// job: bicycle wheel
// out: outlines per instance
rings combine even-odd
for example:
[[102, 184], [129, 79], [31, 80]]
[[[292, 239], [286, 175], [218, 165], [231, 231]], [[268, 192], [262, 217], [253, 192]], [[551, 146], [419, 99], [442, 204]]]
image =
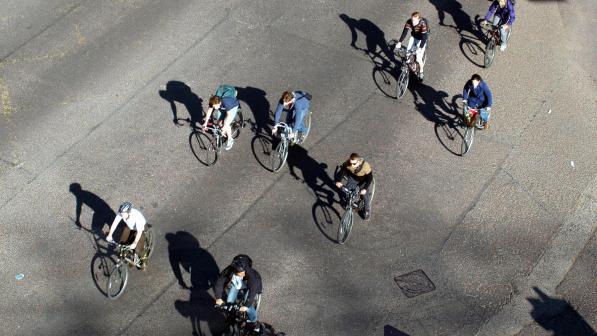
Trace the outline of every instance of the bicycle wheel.
[[258, 312], [261, 305], [262, 295], [263, 294], [259, 293], [257, 294], [256, 294], [253, 306], [254, 306], [256, 311]]
[[475, 126], [470, 127], [466, 126], [465, 125], [466, 128], [464, 133], [462, 145], [461, 150], [461, 156], [463, 156], [469, 151], [472, 146], [474, 137], [474, 132]]
[[376, 187], [375, 179], [373, 178], [371, 186], [370, 199], [370, 205], [372, 204], [375, 193], [375, 185]]
[[489, 41], [486, 46], [486, 49], [484, 59], [484, 67], [488, 69], [491, 65], [494, 59], [495, 55], [496, 43], [495, 38], [491, 37]]
[[397, 83], [397, 99], [401, 99], [404, 95], [407, 89], [409, 81], [409, 71], [407, 68], [403, 68], [399, 76]]
[[144, 258], [146, 262], [149, 259], [153, 252], [155, 241], [151, 225], [147, 224], [148, 226], [144, 234], [145, 234], [145, 244], [144, 248], [145, 254]]
[[288, 147], [287, 140], [281, 139], [277, 145], [275, 150], [270, 154], [270, 165], [272, 172], [278, 172], [284, 165], [286, 161], [288, 153]]
[[224, 331], [223, 334], [225, 336], [240, 336], [240, 327], [236, 324], [238, 323], [231, 323], [226, 326]]
[[210, 135], [202, 131], [197, 130], [192, 133], [190, 137], [191, 148], [195, 156], [199, 161], [205, 165], [209, 166], [214, 164], [218, 157], [217, 149], [214, 145], [214, 138]]
[[243, 112], [239, 109], [234, 119], [231, 124], [232, 135], [233, 139], [237, 139], [240, 134], [241, 130], [244, 126], [244, 119], [242, 113]]
[[348, 238], [353, 224], [354, 218], [354, 213], [352, 207], [348, 208], [350, 209], [347, 209], [342, 218], [341, 222], [339, 226], [338, 237], [338, 243], [340, 244], [344, 244]]
[[308, 135], [309, 135], [311, 127], [312, 111], [310, 111], [304, 116], [303, 121], [303, 126], [306, 130], [305, 132], [301, 132], [302, 134], [302, 141], [296, 143], [299, 144], [304, 143], [306, 140]]
[[120, 261], [112, 270], [110, 273], [110, 276], [108, 280], [106, 293], [109, 298], [114, 300], [121, 296], [127, 284], [128, 280], [128, 268]]

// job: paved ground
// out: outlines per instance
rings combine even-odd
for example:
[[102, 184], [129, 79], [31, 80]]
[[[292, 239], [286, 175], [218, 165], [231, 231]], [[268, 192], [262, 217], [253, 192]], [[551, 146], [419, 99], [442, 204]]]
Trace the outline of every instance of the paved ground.
[[[249, 253], [265, 280], [262, 319], [291, 335], [585, 335], [597, 328], [595, 256], [597, 133], [591, 122], [597, 119], [594, 37], [585, 28], [595, 26], [594, 2], [518, 1], [517, 26], [507, 53], [500, 53], [491, 69], [481, 69], [482, 47], [470, 22], [486, 10], [489, 2], [429, 0], [412, 3], [389, 1], [339, 3], [335, 1], [206, 1], [200, 0], [22, 1], [2, 0], [0, 22], [0, 188], [0, 258], [3, 268], [2, 335], [136, 335], [211, 334], [215, 327], [209, 317], [213, 294], [206, 283], [239, 252]], [[152, 222], [159, 239], [148, 271], [133, 273], [125, 295], [114, 303], [103, 296], [103, 278], [95, 276], [106, 249], [101, 234], [122, 200], [133, 200]], [[215, 86], [223, 81], [238, 86], [245, 114], [255, 126], [246, 128], [236, 146], [214, 167], [201, 166], [189, 148], [189, 127], [176, 127], [172, 118], [197, 118]], [[334, 166], [354, 150], [365, 155], [374, 167], [377, 184], [373, 221], [357, 224], [348, 242], [340, 247], [333, 240], [340, 210], [331, 182]], [[298, 87], [313, 93], [313, 131], [304, 147], [292, 147], [287, 168], [275, 175], [265, 169], [269, 112], [283, 89]], [[412, 85], [401, 102], [391, 98], [393, 83], [385, 84], [388, 60], [380, 45], [400, 34], [402, 21], [415, 9], [422, 11], [432, 26], [426, 82]], [[479, 134], [470, 155], [459, 157], [460, 142], [454, 107], [464, 81], [477, 71], [490, 83], [495, 95], [492, 129]], [[435, 284], [435, 291], [409, 299], [398, 289], [393, 277], [421, 268]]]

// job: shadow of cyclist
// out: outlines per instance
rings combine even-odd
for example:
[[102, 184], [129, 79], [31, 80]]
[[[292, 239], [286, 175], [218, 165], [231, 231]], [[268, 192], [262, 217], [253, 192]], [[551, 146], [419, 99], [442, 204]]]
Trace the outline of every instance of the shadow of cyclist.
[[451, 102], [447, 101], [448, 95], [445, 91], [437, 91], [432, 87], [420, 82], [418, 83], [412, 83], [408, 88], [413, 95], [415, 108], [419, 112], [428, 120], [438, 124], [443, 124], [451, 122], [455, 118], [459, 116], [456, 108]]
[[[289, 146], [289, 151], [287, 161], [290, 171], [291, 176], [307, 185], [313, 192], [317, 199], [326, 199], [330, 205], [334, 202], [334, 191], [335, 186], [334, 182], [326, 172], [327, 166], [325, 163], [320, 163], [308, 155], [308, 151], [299, 145]], [[302, 176], [298, 175], [299, 170]]]
[[[165, 237], [168, 243], [168, 247], [169, 259], [172, 270], [181, 288], [188, 289], [190, 292], [188, 301], [176, 300], [174, 304], [176, 309], [181, 315], [190, 319], [192, 325], [193, 335], [202, 335], [199, 323], [201, 321], [206, 321], [210, 324], [210, 318], [214, 311], [214, 299], [208, 292], [217, 279], [219, 273], [219, 269], [212, 255], [206, 250], [202, 248], [196, 238], [187, 232], [181, 231], [174, 233], [167, 233]], [[190, 274], [190, 283], [186, 282], [183, 272]]]
[[116, 214], [106, 202], [95, 194], [87, 190], [84, 190], [79, 183], [72, 183], [69, 188], [69, 191], [75, 196], [76, 200], [75, 218], [74, 221], [78, 229], [84, 229], [80, 221], [83, 205], [85, 205], [90, 208], [93, 213], [92, 218], [90, 232], [97, 236], [103, 235], [103, 230], [105, 225], [110, 225], [115, 218]]
[[[339, 16], [341, 20], [345, 22], [349, 28], [351, 33], [351, 41], [350, 45], [357, 50], [361, 50], [371, 57], [372, 61], [375, 63], [380, 63], [385, 64], [390, 62], [388, 61], [393, 59], [393, 55], [389, 49], [385, 37], [385, 33], [376, 25], [372, 22], [366, 19], [358, 19], [352, 18], [345, 14], [340, 14]], [[365, 36], [365, 40], [366, 48], [357, 47], [356, 43], [358, 38], [358, 31], [362, 32]]]
[[533, 308], [530, 314], [537, 323], [546, 330], [553, 332], [553, 336], [593, 335], [597, 335], [596, 331], [588, 324], [585, 320], [567, 301], [551, 297], [546, 294], [537, 287], [533, 287], [539, 298], [526, 298], [532, 304]]
[[169, 81], [166, 86], [166, 90], [160, 90], [159, 95], [170, 103], [171, 108], [173, 115], [173, 121], [178, 127], [182, 121], [188, 121], [187, 118], [179, 118], [177, 108], [175, 101], [183, 104], [189, 113], [191, 122], [197, 122], [202, 120], [203, 113], [202, 100], [194, 93], [192, 91], [190, 87], [184, 83], [179, 81]]
[[266, 97], [266, 92], [261, 89], [248, 86], [246, 87], [236, 87], [237, 91], [237, 98], [246, 103], [253, 115], [254, 124], [253, 129], [256, 133], [269, 132], [272, 121], [269, 115], [270, 108], [270, 104]]

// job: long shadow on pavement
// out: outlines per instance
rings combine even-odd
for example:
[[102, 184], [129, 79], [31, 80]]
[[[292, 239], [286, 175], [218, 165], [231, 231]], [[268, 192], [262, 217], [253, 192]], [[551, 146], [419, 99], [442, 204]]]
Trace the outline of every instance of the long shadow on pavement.
[[[212, 255], [206, 250], [201, 247], [197, 239], [188, 232], [180, 231], [174, 233], [167, 233], [165, 237], [168, 243], [169, 260], [173, 272], [176, 277], [181, 288], [189, 290], [189, 301], [177, 300], [174, 304], [176, 309], [181, 315], [190, 319], [193, 335], [203, 335], [200, 326], [200, 321], [207, 321], [211, 334], [216, 333], [218, 328], [217, 321], [213, 321], [214, 313], [214, 299], [208, 292], [215, 282], [219, 274], [219, 269]], [[185, 281], [183, 272], [188, 273], [190, 278], [189, 282]]]
[[526, 299], [532, 304], [533, 308], [531, 315], [536, 322], [545, 330], [553, 332], [552, 336], [575, 336], [584, 335], [588, 336], [597, 334], [596, 332], [585, 320], [567, 301], [550, 297], [538, 288], [532, 287], [539, 297]]
[[184, 83], [179, 81], [169, 81], [166, 85], [166, 90], [160, 90], [158, 95], [169, 102], [173, 116], [173, 121], [177, 126], [181, 126], [181, 122], [188, 121], [188, 118], [180, 118], [178, 115], [178, 111], [175, 102], [183, 103], [189, 114], [191, 122], [197, 122], [202, 120], [203, 114], [202, 99], [198, 97], [195, 93], [193, 93], [190, 87]]
[[[87, 232], [89, 240], [96, 252], [90, 264], [90, 271], [94, 283], [102, 295], [107, 296], [105, 289], [109, 276], [110, 271], [115, 262], [113, 255], [113, 251], [107, 246], [102, 245], [101, 242], [105, 236], [104, 227], [111, 224], [116, 214], [106, 202], [94, 193], [83, 189], [79, 183], [72, 183], [68, 189], [76, 198], [75, 212], [76, 214], [74, 219], [72, 219], [77, 229]], [[85, 204], [93, 213], [90, 228], [85, 228], [81, 222], [81, 215]], [[114, 233], [118, 235], [121, 231]]]
[[409, 335], [405, 333], [400, 331], [397, 329], [389, 325], [385, 325], [384, 328], [384, 336], [409, 336]]

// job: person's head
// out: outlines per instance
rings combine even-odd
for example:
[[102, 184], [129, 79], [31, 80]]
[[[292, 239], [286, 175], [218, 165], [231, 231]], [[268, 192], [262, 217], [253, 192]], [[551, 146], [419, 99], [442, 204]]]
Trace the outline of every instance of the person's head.
[[239, 276], [237, 277], [243, 278], [246, 274], [246, 266], [243, 262], [236, 260], [234, 261], [233, 261], [231, 265], [234, 275]]
[[133, 204], [130, 202], [126, 201], [120, 205], [118, 209], [118, 213], [125, 219], [128, 219], [129, 215], [130, 217], [130, 212], [133, 207]]
[[476, 88], [482, 80], [481, 76], [477, 74], [473, 74], [471, 78], [471, 81], [474, 87]]
[[217, 96], [213, 95], [209, 100], [209, 106], [215, 109], [219, 109], [221, 105], [221, 98]]
[[411, 19], [413, 26], [415, 26], [419, 23], [421, 18], [421, 14], [417, 11], [416, 11], [411, 14]]
[[284, 106], [284, 107], [288, 107], [290, 105], [294, 102], [294, 95], [289, 91], [284, 91], [281, 97], [281, 100]]
[[507, 1], [508, 0], [498, 0], [498, 3], [501, 8], [502, 8], [506, 7]]
[[352, 167], [356, 168], [357, 167], [362, 163], [362, 159], [359, 154], [355, 153], [352, 153], [349, 158], [349, 163]]

